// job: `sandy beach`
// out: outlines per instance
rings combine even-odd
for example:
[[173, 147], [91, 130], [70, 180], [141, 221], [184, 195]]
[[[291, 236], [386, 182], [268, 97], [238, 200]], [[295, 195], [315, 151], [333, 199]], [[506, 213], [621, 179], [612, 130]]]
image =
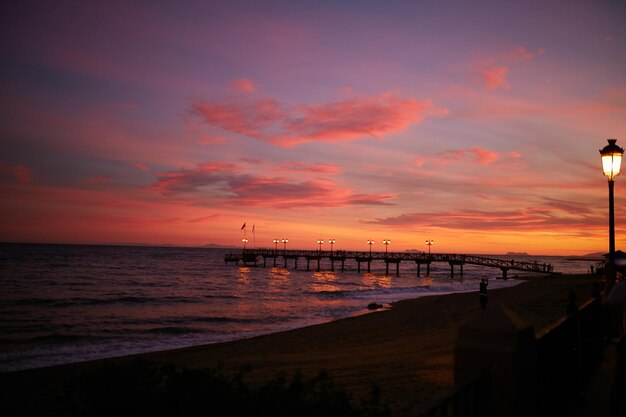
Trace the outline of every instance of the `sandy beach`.
[[[171, 364], [191, 369], [206, 369], [219, 368], [226, 373], [235, 373], [248, 366], [245, 381], [252, 385], [261, 384], [281, 374], [290, 375], [299, 370], [305, 377], [313, 377], [323, 369], [356, 400], [363, 398], [371, 392], [373, 384], [379, 388], [381, 401], [397, 416], [412, 415], [422, 410], [436, 398], [445, 394], [453, 385], [453, 353], [459, 325], [476, 314], [488, 314], [493, 305], [502, 304], [533, 325], [536, 334], [565, 315], [570, 291], [576, 292], [579, 305], [592, 297], [593, 284], [599, 277], [584, 275], [533, 277], [517, 286], [489, 291], [489, 302], [485, 311], [481, 310], [477, 292], [434, 296], [397, 302], [389, 309], [333, 322], [245, 340], [139, 355], [145, 360]], [[4, 400], [26, 402], [32, 407], [53, 411], [60, 400], [59, 391], [64, 384], [98, 367], [124, 363], [137, 358], [134, 356], [2, 374], [0, 378]]]

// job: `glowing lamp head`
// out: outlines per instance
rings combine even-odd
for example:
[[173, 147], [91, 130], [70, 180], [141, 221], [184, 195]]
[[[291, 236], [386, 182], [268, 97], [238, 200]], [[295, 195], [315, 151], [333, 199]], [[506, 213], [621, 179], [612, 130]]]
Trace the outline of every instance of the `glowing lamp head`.
[[601, 157], [603, 170], [604, 175], [608, 178], [609, 181], [613, 181], [615, 177], [619, 176], [620, 170], [621, 162], [624, 151], [624, 149], [616, 145], [616, 139], [608, 139], [609, 144], [600, 150]]

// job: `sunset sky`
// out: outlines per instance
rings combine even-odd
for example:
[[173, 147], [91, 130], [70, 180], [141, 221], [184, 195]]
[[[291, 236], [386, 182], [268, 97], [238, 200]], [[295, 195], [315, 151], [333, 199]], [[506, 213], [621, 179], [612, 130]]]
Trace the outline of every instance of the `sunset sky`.
[[[335, 249], [368, 249], [366, 239], [376, 240], [373, 250], [383, 250], [382, 239], [391, 238], [390, 251], [427, 250], [424, 239], [434, 239], [433, 252], [498, 254], [509, 251], [577, 255], [608, 250], [608, 191], [598, 152], [610, 137], [626, 146], [626, 3], [622, 1], [222, 1], [31, 1], [3, 2], [0, 13], [1, 38], [0, 242], [175, 244], [189, 246], [210, 244], [241, 245], [243, 222], [251, 245], [273, 247], [273, 238], [289, 238], [288, 249], [317, 249], [317, 239], [336, 238]], [[626, 249], [626, 175], [615, 180], [617, 249]]]

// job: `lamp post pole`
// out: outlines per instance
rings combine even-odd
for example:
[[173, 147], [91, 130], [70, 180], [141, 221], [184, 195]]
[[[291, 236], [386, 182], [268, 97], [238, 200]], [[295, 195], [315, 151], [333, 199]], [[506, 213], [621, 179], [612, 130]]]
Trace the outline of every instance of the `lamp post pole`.
[[284, 252], [286, 255], [286, 244], [288, 241], [288, 239], [282, 239], [282, 242], [284, 246]]
[[247, 245], [248, 240], [247, 238], [243, 238], [242, 240], [243, 244], [243, 249], [245, 253], [246, 247], [246, 243]]
[[329, 242], [331, 246], [331, 249], [330, 254], [332, 258], [333, 252], [333, 246], [336, 241], [334, 241], [336, 240], [331, 238], [327, 241]]
[[434, 240], [426, 240], [426, 245], [428, 245], [428, 249], [429, 259], [431, 255], [431, 247], [434, 243]]
[[322, 244], [325, 242], [321, 239], [318, 239], [317, 242], [319, 245], [319, 252], [321, 255], [322, 248]]
[[625, 150], [616, 144], [617, 139], [608, 139], [608, 144], [604, 148], [600, 150], [603, 172], [608, 179], [609, 195], [609, 257], [607, 267], [607, 285], [610, 290], [616, 279], [615, 260], [615, 233], [614, 210], [614, 179], [619, 175], [622, 157]]
[[369, 246], [369, 251], [370, 257], [371, 259], [372, 247], [373, 243], [374, 245], [374, 241], [372, 240], [368, 240], [367, 242]]
[[281, 241], [278, 239], [274, 239], [273, 241], [275, 244], [275, 252], [277, 252], [277, 244]]
[[385, 239], [384, 241], [383, 239], [383, 243], [385, 246], [385, 254], [387, 257], [388, 249], [388, 245], [390, 244], [390, 240], [389, 239]]

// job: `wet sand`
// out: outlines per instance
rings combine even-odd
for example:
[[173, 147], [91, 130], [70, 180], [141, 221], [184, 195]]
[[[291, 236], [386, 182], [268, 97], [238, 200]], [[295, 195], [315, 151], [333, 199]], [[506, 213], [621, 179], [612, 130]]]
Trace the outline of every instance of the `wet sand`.
[[551, 325], [565, 315], [569, 291], [575, 291], [579, 305], [591, 298], [593, 285], [597, 277], [584, 275], [537, 277], [512, 287], [489, 291], [487, 310], [481, 311], [477, 292], [425, 297], [397, 302], [389, 309], [333, 322], [244, 340], [147, 354], [25, 371], [1, 375], [2, 386], [23, 387], [31, 392], [33, 399], [49, 409], [54, 409], [56, 398], [55, 393], [63, 383], [103, 364], [122, 363], [138, 357], [151, 361], [169, 363], [192, 369], [218, 368], [227, 373], [234, 373], [245, 367], [251, 368], [246, 374], [246, 383], [261, 384], [281, 374], [290, 375], [299, 370], [305, 377], [312, 377], [324, 370], [357, 400], [369, 395], [374, 383], [380, 390], [381, 399], [397, 416], [410, 415], [421, 410], [438, 397], [444, 395], [453, 385], [453, 353], [459, 325], [476, 314], [487, 314], [494, 305], [502, 304], [533, 325], [536, 333]]

